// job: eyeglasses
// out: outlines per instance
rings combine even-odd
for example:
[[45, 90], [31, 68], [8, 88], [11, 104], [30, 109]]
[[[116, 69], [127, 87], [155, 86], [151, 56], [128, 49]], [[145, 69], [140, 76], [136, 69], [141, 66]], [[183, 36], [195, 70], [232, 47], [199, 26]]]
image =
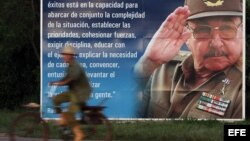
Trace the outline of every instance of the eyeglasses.
[[198, 26], [194, 29], [193, 29], [189, 27], [187, 27], [191, 30], [192, 30], [194, 38], [197, 39], [207, 39], [212, 38], [212, 32], [213, 30], [217, 30], [220, 32], [218, 32], [221, 38], [226, 39], [231, 39], [236, 37], [238, 28], [241, 24], [237, 26], [235, 25], [222, 25], [217, 27], [213, 27], [208, 25], [200, 25]]

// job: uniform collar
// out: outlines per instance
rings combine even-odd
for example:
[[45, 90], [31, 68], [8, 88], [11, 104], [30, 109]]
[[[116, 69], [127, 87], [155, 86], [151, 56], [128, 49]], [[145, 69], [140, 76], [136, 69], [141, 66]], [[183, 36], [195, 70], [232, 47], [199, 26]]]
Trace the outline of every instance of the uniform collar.
[[184, 76], [184, 79], [187, 80], [191, 79], [194, 75], [195, 70], [194, 69], [194, 63], [192, 55], [191, 55], [185, 59], [181, 64], [181, 68], [183, 72]]
[[[192, 80], [195, 75], [194, 65], [194, 61], [192, 55], [189, 56], [184, 60], [183, 61], [181, 64], [181, 68], [184, 75], [184, 80], [187, 81]], [[216, 72], [215, 74], [210, 77], [212, 77], [217, 74], [220, 73], [225, 73], [223, 74], [227, 75], [231, 67], [227, 67], [229, 68], [223, 70], [223, 71]], [[241, 72], [241, 71], [237, 65], [233, 65], [233, 67], [237, 69], [237, 70]]]

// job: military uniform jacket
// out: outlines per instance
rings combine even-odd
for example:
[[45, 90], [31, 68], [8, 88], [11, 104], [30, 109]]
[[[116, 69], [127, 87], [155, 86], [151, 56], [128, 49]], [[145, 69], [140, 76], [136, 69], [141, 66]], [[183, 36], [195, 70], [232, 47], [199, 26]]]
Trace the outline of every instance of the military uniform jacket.
[[[242, 118], [242, 71], [235, 66], [232, 66], [223, 71], [215, 73], [215, 74], [202, 84], [195, 88], [191, 90], [186, 87], [186, 76], [189, 76], [192, 81], [192, 75], [193, 61], [192, 56], [182, 62], [175, 60], [163, 65], [153, 72], [145, 88], [142, 92], [139, 114], [140, 117], [159, 118], [192, 118], [221, 119], [219, 118], [228, 119], [235, 119]], [[208, 94], [209, 99], [202, 97], [202, 94]], [[218, 101], [218, 97], [220, 98], [219, 102], [213, 99], [215, 97]], [[224, 102], [227, 102], [225, 107]], [[188, 65], [182, 65], [184, 64], [190, 64]]]

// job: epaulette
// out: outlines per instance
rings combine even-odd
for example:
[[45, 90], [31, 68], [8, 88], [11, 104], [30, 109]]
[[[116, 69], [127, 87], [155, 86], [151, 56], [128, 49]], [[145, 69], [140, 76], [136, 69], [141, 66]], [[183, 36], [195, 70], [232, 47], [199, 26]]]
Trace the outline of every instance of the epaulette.
[[191, 55], [191, 52], [189, 51], [181, 51], [171, 60], [178, 61], [182, 61], [186, 58]]

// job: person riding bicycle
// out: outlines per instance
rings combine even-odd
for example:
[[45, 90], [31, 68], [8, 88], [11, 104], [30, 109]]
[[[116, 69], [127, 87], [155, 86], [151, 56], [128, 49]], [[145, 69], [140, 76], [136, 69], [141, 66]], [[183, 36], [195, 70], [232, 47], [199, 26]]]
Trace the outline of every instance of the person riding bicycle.
[[[68, 86], [68, 90], [57, 95], [53, 97], [53, 102], [56, 108], [55, 109], [56, 113], [60, 114], [60, 118], [59, 123], [62, 127], [66, 126], [70, 126], [72, 129], [73, 134], [74, 132], [74, 141], [80, 141], [84, 138], [84, 134], [80, 127], [80, 125], [76, 119], [75, 114], [80, 110], [81, 106], [86, 105], [85, 101], [87, 101], [91, 94], [91, 86], [88, 79], [86, 74], [83, 68], [76, 60], [74, 56], [76, 56], [74, 49], [71, 45], [66, 45], [63, 49], [61, 53], [64, 62], [68, 64], [66, 74], [64, 78], [58, 81], [50, 82], [50, 85], [63, 86], [65, 85]], [[61, 108], [59, 108], [60, 104], [64, 103], [65, 102], [70, 102], [67, 112], [62, 112]]]

